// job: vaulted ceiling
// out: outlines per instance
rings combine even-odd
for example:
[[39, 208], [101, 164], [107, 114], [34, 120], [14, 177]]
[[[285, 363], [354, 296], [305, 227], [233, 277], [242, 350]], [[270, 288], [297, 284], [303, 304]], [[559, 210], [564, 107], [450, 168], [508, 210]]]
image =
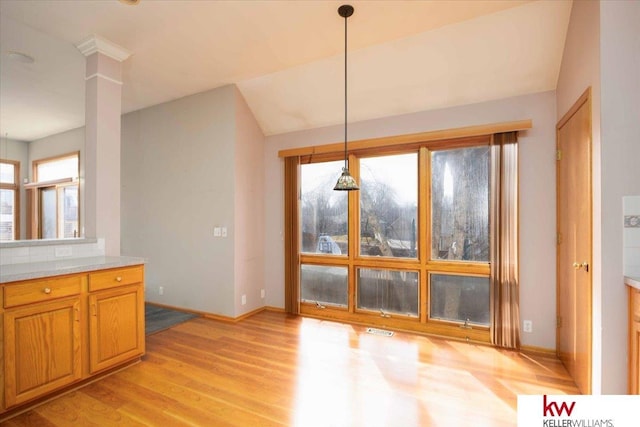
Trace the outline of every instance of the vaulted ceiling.
[[[84, 58], [74, 46], [92, 33], [109, 40], [134, 53], [123, 65], [123, 113], [229, 84], [237, 85], [266, 135], [343, 123], [344, 20], [335, 12], [344, 1], [167, 1], [141, 0], [135, 7], [118, 0], [70, 1], [44, 0], [0, 0], [0, 131], [3, 137], [29, 141], [84, 125]], [[349, 19], [349, 122], [490, 100], [555, 89], [571, 8], [571, 1], [438, 0], [434, 1], [352, 1], [356, 13]], [[34, 63], [21, 62], [9, 52], [22, 52], [34, 58]]]

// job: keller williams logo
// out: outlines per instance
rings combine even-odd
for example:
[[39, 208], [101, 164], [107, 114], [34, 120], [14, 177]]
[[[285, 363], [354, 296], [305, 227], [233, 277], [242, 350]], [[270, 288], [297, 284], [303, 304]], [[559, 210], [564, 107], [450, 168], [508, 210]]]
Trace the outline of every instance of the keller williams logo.
[[547, 400], [547, 395], [543, 395], [543, 416], [553, 416], [551, 417], [559, 416], [563, 416], [563, 413], [566, 412], [566, 416], [571, 416], [572, 413], [575, 407], [576, 402], [574, 400], [569, 406], [566, 402], [562, 402], [559, 406], [557, 402]]

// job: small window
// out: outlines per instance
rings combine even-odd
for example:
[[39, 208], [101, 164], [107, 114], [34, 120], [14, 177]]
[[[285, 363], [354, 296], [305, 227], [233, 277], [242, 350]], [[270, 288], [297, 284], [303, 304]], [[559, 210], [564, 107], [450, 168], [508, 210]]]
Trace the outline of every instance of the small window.
[[17, 184], [17, 165], [15, 162], [7, 160], [0, 160], [0, 184], [8, 184], [12, 185]]
[[69, 155], [48, 159], [34, 161], [35, 182], [41, 182], [58, 180], [68, 178], [73, 180], [77, 180], [79, 175], [79, 156], [77, 152]]
[[315, 303], [321, 305], [329, 305], [347, 308], [348, 295], [347, 268], [335, 266], [324, 266], [303, 264], [301, 267], [301, 301]]
[[384, 313], [392, 313], [414, 317], [418, 316], [419, 291], [418, 271], [405, 271], [359, 268], [357, 282], [358, 309], [369, 310]]
[[19, 162], [1, 159], [0, 162], [0, 241], [12, 241], [18, 239], [19, 229], [19, 187], [18, 183], [19, 179]]
[[475, 324], [489, 326], [490, 322], [490, 295], [489, 278], [448, 274], [430, 274], [430, 317], [434, 319]]

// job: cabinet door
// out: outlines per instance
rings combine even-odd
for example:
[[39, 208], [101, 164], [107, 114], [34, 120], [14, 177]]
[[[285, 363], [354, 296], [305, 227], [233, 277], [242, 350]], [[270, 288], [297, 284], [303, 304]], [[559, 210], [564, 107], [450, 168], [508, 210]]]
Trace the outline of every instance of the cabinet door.
[[629, 383], [629, 394], [640, 394], [640, 321], [630, 323], [630, 330], [631, 337], [630, 346], [630, 365], [629, 376], [630, 374]]
[[81, 349], [80, 304], [78, 297], [43, 303], [34, 304], [18, 308], [6, 310], [4, 316], [4, 348], [5, 402], [7, 407], [22, 403], [48, 392], [69, 384], [81, 378]]
[[640, 290], [629, 287], [629, 373], [629, 394], [640, 394]]
[[137, 285], [115, 288], [110, 290], [96, 292], [89, 295], [90, 315], [90, 372], [94, 373], [139, 356], [144, 353], [144, 296], [142, 283]]

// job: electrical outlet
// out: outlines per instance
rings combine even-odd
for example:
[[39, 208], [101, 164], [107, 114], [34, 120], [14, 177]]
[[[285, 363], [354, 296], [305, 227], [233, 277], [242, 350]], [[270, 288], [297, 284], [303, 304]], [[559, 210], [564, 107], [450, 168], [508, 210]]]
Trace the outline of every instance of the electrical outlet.
[[221, 230], [221, 237], [226, 238], [227, 236], [227, 227], [222, 227]]
[[242, 305], [246, 305], [247, 299], [246, 300], [246, 295], [242, 295], [241, 299], [241, 303]]
[[260, 296], [261, 294], [261, 298], [265, 298], [265, 289], [261, 289]]
[[214, 237], [221, 237], [221, 228], [219, 227], [215, 227], [214, 230]]
[[524, 320], [523, 323], [523, 332], [530, 333], [532, 333], [532, 321], [530, 320]]
[[158, 293], [159, 295], [163, 295], [164, 293], [164, 289], [161, 285], [158, 289]]

